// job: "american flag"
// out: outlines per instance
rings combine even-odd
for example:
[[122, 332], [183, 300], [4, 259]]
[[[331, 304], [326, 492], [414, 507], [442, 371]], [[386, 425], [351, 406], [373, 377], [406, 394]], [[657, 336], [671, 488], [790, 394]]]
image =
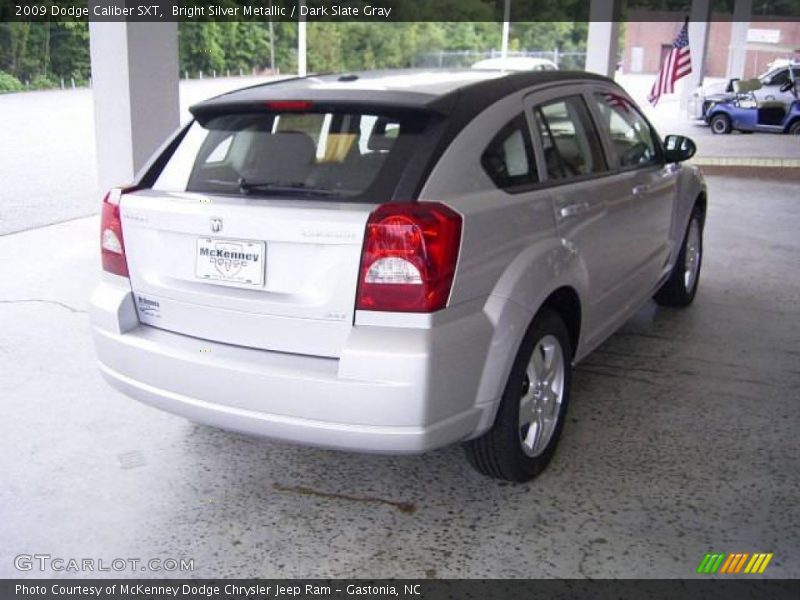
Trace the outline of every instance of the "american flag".
[[657, 104], [662, 94], [669, 94], [674, 93], [674, 86], [675, 82], [692, 72], [691, 57], [689, 45], [688, 26], [688, 18], [673, 43], [669, 53], [665, 58], [661, 69], [648, 97], [649, 102], [654, 106]]

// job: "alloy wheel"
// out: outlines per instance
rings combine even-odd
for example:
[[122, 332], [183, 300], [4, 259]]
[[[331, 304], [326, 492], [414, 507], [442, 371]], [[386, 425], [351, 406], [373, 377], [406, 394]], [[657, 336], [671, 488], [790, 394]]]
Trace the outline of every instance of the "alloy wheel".
[[525, 374], [519, 408], [519, 439], [524, 453], [531, 458], [541, 454], [547, 447], [556, 429], [564, 393], [565, 366], [563, 349], [556, 336], [548, 335], [538, 341], [535, 346]]
[[695, 284], [699, 270], [701, 261], [701, 244], [700, 227], [697, 219], [693, 218], [691, 222], [686, 241], [684, 272], [684, 283], [686, 291], [691, 291]]

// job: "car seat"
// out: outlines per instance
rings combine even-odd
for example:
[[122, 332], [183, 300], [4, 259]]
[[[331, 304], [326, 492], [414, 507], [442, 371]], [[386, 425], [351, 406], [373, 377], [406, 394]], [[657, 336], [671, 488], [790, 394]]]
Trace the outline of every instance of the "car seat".
[[256, 133], [247, 156], [240, 170], [241, 177], [250, 182], [273, 182], [279, 184], [305, 183], [307, 177], [315, 159], [316, 149], [312, 138], [307, 133], [292, 131], [274, 133], [264, 132]]

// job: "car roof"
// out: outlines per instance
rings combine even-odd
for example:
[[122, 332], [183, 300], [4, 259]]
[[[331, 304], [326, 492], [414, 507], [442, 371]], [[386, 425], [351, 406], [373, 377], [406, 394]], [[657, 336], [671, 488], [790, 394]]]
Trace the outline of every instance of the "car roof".
[[795, 71], [800, 66], [800, 62], [787, 62], [775, 66], [771, 66], [758, 77], [762, 78], [782, 70], [791, 68]]
[[[465, 69], [457, 70], [401, 70], [322, 75], [271, 82], [231, 92], [194, 105], [189, 109], [202, 126], [212, 117], [238, 112], [263, 111], [267, 102], [274, 101], [309, 101], [314, 105], [310, 110], [319, 112], [338, 109], [390, 116], [397, 114], [401, 118], [408, 112], [424, 118], [424, 132], [415, 138], [416, 150], [408, 162], [393, 194], [392, 199], [416, 199], [422, 186], [439, 157], [472, 120], [493, 104], [513, 94], [563, 84], [594, 82], [605, 84], [627, 97], [626, 92], [611, 79], [586, 72], [548, 71], [502, 72]], [[508, 120], [516, 119], [523, 110], [521, 101], [517, 111], [509, 111]]]
[[524, 70], [533, 69], [538, 66], [547, 66], [555, 69], [557, 68], [554, 62], [548, 59], [533, 57], [496, 57], [478, 61], [471, 66], [472, 69], [486, 69], [515, 70], [513, 69]]
[[426, 69], [357, 72], [342, 74], [315, 75], [268, 82], [224, 94], [192, 106], [190, 110], [198, 119], [222, 112], [250, 107], [274, 100], [305, 100], [325, 105], [346, 104], [365, 108], [376, 107], [401, 110], [424, 110], [450, 115], [459, 105], [465, 105], [475, 114], [490, 104], [516, 91], [529, 87], [571, 82], [596, 81], [617, 85], [612, 79], [581, 71], [540, 71], [518, 72], [487, 71], [467, 69], [450, 70]]

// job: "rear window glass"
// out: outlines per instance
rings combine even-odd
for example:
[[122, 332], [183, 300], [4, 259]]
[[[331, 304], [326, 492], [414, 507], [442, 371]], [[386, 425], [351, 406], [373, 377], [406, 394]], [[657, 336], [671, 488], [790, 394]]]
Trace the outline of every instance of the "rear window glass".
[[497, 187], [510, 191], [524, 189], [538, 182], [538, 178], [533, 159], [533, 153], [527, 123], [524, 116], [520, 114], [501, 129], [489, 144], [481, 157], [482, 166]]
[[258, 196], [291, 195], [314, 197], [343, 197], [356, 199], [375, 187], [385, 187], [398, 177], [404, 161], [425, 129], [426, 119], [423, 115], [394, 116], [345, 111], [339, 112], [277, 113], [267, 111], [221, 115], [201, 123], [194, 122], [152, 187], [158, 190]]

